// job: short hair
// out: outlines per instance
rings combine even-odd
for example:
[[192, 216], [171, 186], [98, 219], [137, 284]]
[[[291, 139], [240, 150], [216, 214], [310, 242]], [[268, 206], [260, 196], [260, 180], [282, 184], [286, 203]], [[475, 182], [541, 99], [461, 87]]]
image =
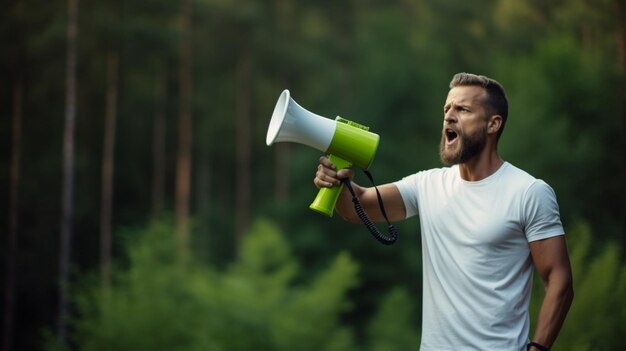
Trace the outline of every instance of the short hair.
[[497, 135], [497, 139], [499, 139], [504, 129], [508, 115], [508, 100], [503, 86], [495, 80], [485, 76], [468, 73], [458, 73], [453, 76], [449, 86], [451, 89], [458, 86], [482, 86], [486, 91], [485, 108], [486, 106], [487, 117], [494, 115], [500, 115], [502, 118], [502, 124]]

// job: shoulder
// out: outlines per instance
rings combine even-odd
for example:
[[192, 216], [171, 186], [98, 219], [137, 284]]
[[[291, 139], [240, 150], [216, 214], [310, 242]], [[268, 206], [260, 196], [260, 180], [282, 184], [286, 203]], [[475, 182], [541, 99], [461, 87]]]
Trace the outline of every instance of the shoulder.
[[515, 184], [518, 184], [522, 186], [529, 186], [538, 179], [531, 175], [527, 172], [519, 168], [508, 162], [506, 162], [504, 166], [504, 170], [503, 174], [504, 178], [507, 182], [511, 182]]
[[535, 207], [540, 206], [547, 203], [553, 206], [558, 208], [555, 191], [544, 181], [539, 179], [535, 179], [526, 189], [523, 195], [523, 199], [526, 205]]
[[409, 193], [409, 192], [422, 193], [428, 189], [432, 189], [437, 187], [440, 185], [449, 184], [454, 181], [455, 176], [458, 177], [458, 170], [456, 165], [452, 167], [440, 168], [436, 168], [420, 171], [402, 178], [394, 183], [403, 195]]
[[504, 186], [515, 193], [522, 196], [525, 199], [532, 197], [549, 194], [550, 193], [554, 194], [552, 188], [544, 181], [533, 176], [527, 172], [507, 162], [501, 179]]
[[455, 166], [448, 168], [437, 168], [421, 171], [407, 176], [393, 183], [397, 188], [404, 202], [407, 217], [415, 215], [418, 210], [419, 199], [429, 194], [437, 193], [443, 186], [441, 185], [448, 183], [455, 173], [458, 175], [458, 170]]
[[518, 187], [522, 192], [525, 198], [541, 197], [550, 196], [554, 196], [554, 191], [550, 185], [543, 180], [535, 177], [531, 175], [527, 172], [507, 162], [507, 167], [505, 177], [506, 181], [509, 185]]
[[515, 194], [521, 215], [521, 222], [527, 237], [528, 241], [533, 241], [546, 238], [564, 233], [560, 219], [559, 208], [554, 190], [543, 180], [535, 178], [528, 173], [516, 167], [509, 165], [510, 170], [508, 170], [507, 183], [510, 187], [515, 189]]
[[453, 166], [451, 167], [433, 168], [431, 169], [419, 171], [413, 174], [407, 176], [403, 178], [399, 182], [405, 181], [412, 182], [426, 181], [430, 180], [443, 179], [448, 179], [455, 176], [458, 176], [458, 166]]

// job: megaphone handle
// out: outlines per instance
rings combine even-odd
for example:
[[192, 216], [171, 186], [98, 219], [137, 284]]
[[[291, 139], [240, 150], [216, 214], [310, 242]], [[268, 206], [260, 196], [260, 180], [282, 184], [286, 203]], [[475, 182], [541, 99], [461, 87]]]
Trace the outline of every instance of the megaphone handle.
[[[343, 188], [343, 182], [340, 185], [329, 188], [320, 188], [316, 197], [310, 206], [311, 209], [327, 216], [332, 217], [336, 203], [340, 195]], [[335, 165], [336, 170], [338, 170], [351, 167], [353, 165], [350, 162], [331, 154], [326, 157]]]

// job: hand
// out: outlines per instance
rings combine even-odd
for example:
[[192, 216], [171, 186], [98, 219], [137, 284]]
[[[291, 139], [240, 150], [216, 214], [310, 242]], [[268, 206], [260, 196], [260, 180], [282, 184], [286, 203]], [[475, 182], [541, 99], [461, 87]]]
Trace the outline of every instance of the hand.
[[317, 170], [316, 175], [314, 179], [314, 183], [317, 188], [327, 187], [329, 188], [335, 186], [340, 185], [342, 179], [347, 178], [352, 180], [354, 176], [354, 173], [351, 169], [347, 168], [337, 171], [335, 166], [327, 157], [323, 156], [319, 160], [319, 164]]

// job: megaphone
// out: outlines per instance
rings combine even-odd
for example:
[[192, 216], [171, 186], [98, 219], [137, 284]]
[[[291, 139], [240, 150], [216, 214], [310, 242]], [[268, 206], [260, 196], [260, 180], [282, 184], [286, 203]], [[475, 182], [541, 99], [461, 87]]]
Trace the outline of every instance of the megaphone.
[[[290, 96], [289, 90], [284, 90], [279, 97], [274, 109], [266, 136], [266, 142], [268, 146], [278, 142], [290, 142], [303, 144], [327, 153], [330, 160], [336, 166], [337, 170], [350, 167], [354, 165], [363, 169], [368, 169], [372, 163], [379, 143], [379, 135], [369, 131], [369, 127], [338, 117], [334, 120], [315, 114], [301, 107]], [[343, 188], [343, 182], [341, 185], [330, 188], [321, 188], [310, 206], [311, 209], [329, 217], [332, 217], [337, 200]]]

